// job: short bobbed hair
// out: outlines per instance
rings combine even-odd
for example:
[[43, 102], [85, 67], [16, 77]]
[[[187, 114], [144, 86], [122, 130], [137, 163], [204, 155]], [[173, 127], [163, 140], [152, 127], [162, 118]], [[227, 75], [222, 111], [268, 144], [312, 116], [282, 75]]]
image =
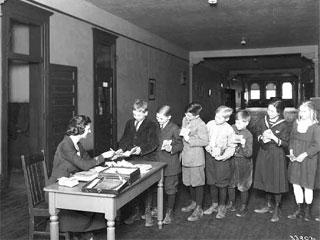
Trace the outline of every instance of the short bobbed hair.
[[75, 136], [83, 134], [85, 131], [85, 127], [91, 123], [91, 119], [87, 116], [83, 115], [78, 115], [74, 117], [69, 121], [69, 122], [66, 133], [69, 136]]
[[280, 118], [284, 118], [284, 113], [285, 105], [283, 101], [278, 99], [274, 99], [276, 100], [271, 100], [268, 105], [269, 106], [271, 105], [275, 107], [277, 112], [280, 116]]
[[[309, 100], [310, 101], [304, 101], [299, 107], [300, 110], [300, 107], [306, 107], [310, 110], [311, 114], [311, 121], [314, 122], [318, 123], [318, 121], [317, 117], [318, 113], [315, 105], [314, 102], [313, 102]], [[299, 121], [301, 118], [299, 115], [298, 117]]]

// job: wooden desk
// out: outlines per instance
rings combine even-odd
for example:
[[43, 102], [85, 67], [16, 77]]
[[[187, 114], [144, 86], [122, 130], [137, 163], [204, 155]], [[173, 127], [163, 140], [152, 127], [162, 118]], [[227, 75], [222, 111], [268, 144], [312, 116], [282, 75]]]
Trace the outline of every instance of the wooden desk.
[[160, 230], [162, 228], [163, 212], [163, 170], [167, 163], [159, 162], [137, 162], [139, 161], [133, 163], [152, 164], [152, 169], [131, 185], [125, 188], [120, 194], [116, 195], [109, 194], [87, 193], [81, 191], [82, 186], [86, 183], [82, 183], [72, 188], [60, 186], [56, 183], [43, 188], [49, 195], [49, 200], [50, 226], [50, 240], [59, 240], [59, 226], [58, 217], [59, 209], [77, 210], [91, 212], [104, 213], [107, 221], [107, 240], [115, 240], [115, 219], [117, 210], [123, 206], [157, 182], [158, 182], [158, 190], [157, 194], [158, 204], [158, 226]]

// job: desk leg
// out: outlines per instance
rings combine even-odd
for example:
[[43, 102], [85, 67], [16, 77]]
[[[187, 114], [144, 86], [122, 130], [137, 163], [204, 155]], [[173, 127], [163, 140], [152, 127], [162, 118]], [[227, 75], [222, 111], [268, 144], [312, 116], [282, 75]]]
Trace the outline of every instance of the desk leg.
[[113, 218], [113, 220], [109, 220], [108, 218], [107, 223], [107, 240], [115, 240], [115, 222]]
[[163, 212], [163, 178], [164, 174], [163, 173], [163, 168], [161, 171], [161, 178], [159, 182], [158, 183], [157, 201], [158, 205], [158, 228], [161, 229], [162, 229]]
[[58, 214], [60, 210], [56, 208], [55, 207], [55, 194], [51, 192], [49, 194], [49, 204], [50, 222], [50, 239], [53, 240], [59, 240], [59, 229]]
[[59, 240], [59, 227], [58, 216], [56, 215], [51, 215], [50, 218], [50, 239], [53, 240]]

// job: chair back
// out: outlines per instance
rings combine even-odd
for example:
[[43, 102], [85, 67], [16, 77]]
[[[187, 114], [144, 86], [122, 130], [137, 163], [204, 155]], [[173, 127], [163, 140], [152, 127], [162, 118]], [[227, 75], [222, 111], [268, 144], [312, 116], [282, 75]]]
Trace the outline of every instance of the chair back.
[[26, 187], [27, 187], [27, 193], [29, 205], [29, 209], [31, 212], [33, 208], [40, 203], [45, 201], [45, 193], [43, 189], [47, 184], [48, 178], [47, 168], [45, 160], [44, 151], [42, 150], [41, 152], [37, 153], [27, 156], [22, 155], [21, 157]]

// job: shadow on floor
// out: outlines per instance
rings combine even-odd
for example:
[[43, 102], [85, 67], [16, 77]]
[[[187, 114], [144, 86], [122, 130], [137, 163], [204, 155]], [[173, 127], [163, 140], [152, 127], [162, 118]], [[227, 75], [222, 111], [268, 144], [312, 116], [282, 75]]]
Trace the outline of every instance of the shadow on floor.
[[[313, 220], [310, 222], [305, 222], [301, 219], [295, 220], [288, 220], [286, 216], [295, 210], [295, 205], [292, 191], [284, 195], [282, 203], [282, 215], [279, 223], [270, 223], [271, 214], [257, 214], [253, 212], [253, 209], [263, 204], [264, 198], [262, 192], [252, 189], [249, 204], [249, 214], [244, 218], [240, 218], [236, 217], [234, 212], [228, 212], [224, 219], [216, 219], [215, 215], [205, 216], [199, 221], [195, 222], [189, 222], [186, 220], [189, 214], [181, 212], [181, 207], [189, 203], [189, 196], [185, 187], [180, 184], [174, 216], [174, 222], [169, 225], [164, 225], [163, 229], [159, 230], [156, 224], [151, 227], [145, 227], [143, 219], [130, 225], [121, 224], [116, 226], [116, 239], [203, 239], [219, 239], [223, 240], [244, 239], [264, 240], [275, 239], [283, 240], [286, 239], [320, 239], [320, 223]], [[11, 180], [9, 189], [1, 192], [1, 227], [0, 240], [28, 239], [28, 221], [29, 217], [27, 207], [27, 198], [22, 173], [16, 172], [11, 174]], [[315, 190], [312, 211], [313, 216], [318, 216], [320, 213], [320, 192]], [[97, 240], [107, 239], [107, 230], [101, 230], [95, 234]], [[210, 203], [209, 194], [207, 187], [205, 193], [204, 208], [206, 209]], [[126, 206], [122, 208], [122, 220], [129, 214], [129, 210]], [[239, 198], [237, 198], [238, 203], [239, 205]], [[39, 237], [35, 239], [43, 239]]]

